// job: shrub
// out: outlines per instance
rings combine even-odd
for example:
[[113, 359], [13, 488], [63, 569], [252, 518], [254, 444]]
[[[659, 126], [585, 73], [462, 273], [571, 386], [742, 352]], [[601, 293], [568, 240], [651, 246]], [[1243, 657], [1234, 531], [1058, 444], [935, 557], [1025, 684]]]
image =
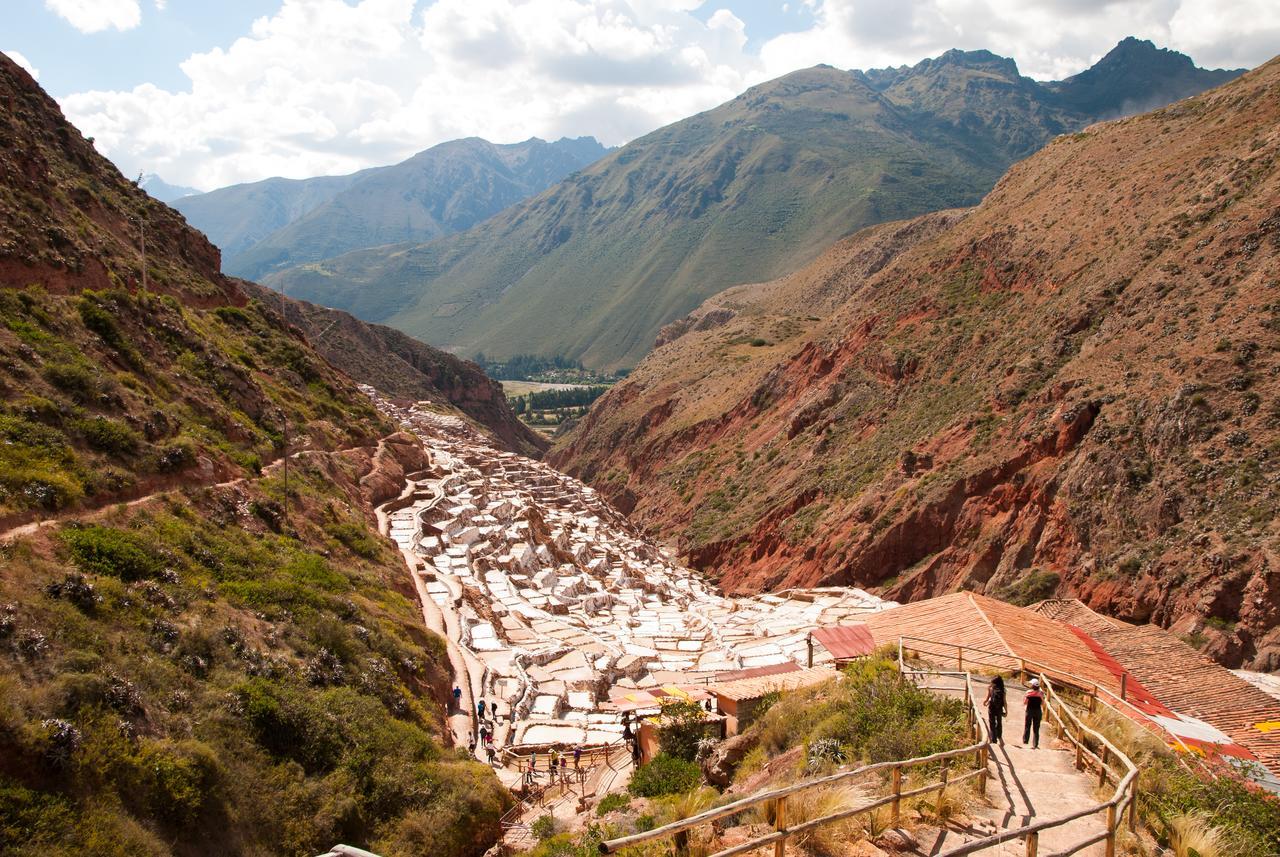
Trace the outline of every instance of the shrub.
[[557, 831], [557, 826], [556, 819], [550, 814], [544, 814], [536, 819], [530, 826], [530, 832], [540, 841], [544, 841], [549, 839], [555, 835]]
[[697, 763], [660, 753], [651, 761], [635, 770], [627, 789], [635, 796], [644, 797], [656, 797], [687, 792], [697, 787], [701, 782], [701, 772]]
[[150, 812], [174, 826], [186, 826], [196, 821], [210, 800], [217, 781], [218, 763], [212, 751], [200, 742], [190, 741], [176, 744], [159, 741], [146, 741], [132, 760], [133, 797], [145, 805]]
[[86, 364], [75, 362], [58, 361], [47, 363], [43, 371], [44, 377], [54, 386], [71, 395], [79, 401], [90, 401], [99, 391], [99, 382], [96, 374]]
[[612, 812], [626, 809], [630, 805], [631, 799], [628, 795], [616, 792], [607, 794], [601, 799], [596, 808], [596, 816], [601, 817]]
[[160, 558], [153, 553], [146, 541], [137, 534], [99, 525], [66, 528], [59, 534], [70, 552], [72, 561], [83, 572], [115, 577], [127, 581], [133, 581], [152, 578], [160, 575], [164, 567]]
[[699, 704], [688, 701], [673, 701], [664, 703], [661, 708], [662, 716], [662, 726], [659, 732], [659, 744], [662, 753], [685, 761], [694, 761], [697, 757], [700, 742], [708, 733], [710, 725], [706, 718], [706, 714]]
[[74, 429], [82, 435], [90, 446], [96, 450], [115, 455], [123, 455], [135, 453], [142, 442], [139, 434], [124, 423], [100, 416], [89, 419], [78, 420], [73, 423]]

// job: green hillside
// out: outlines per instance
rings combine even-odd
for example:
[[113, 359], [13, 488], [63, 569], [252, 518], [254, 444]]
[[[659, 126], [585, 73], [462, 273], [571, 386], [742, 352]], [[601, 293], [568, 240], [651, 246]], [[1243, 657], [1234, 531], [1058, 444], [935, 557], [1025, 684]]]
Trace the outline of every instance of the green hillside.
[[[343, 840], [391, 854], [481, 855], [494, 842], [509, 797], [491, 771], [451, 750], [443, 719], [450, 672], [443, 639], [426, 631], [403, 558], [375, 527], [371, 506], [398, 494], [405, 473], [428, 461], [420, 444], [381, 416], [352, 380], [333, 367], [266, 303], [251, 299], [218, 271], [218, 251], [174, 212], [122, 177], [64, 117], [28, 73], [0, 54], [0, 499], [0, 853], [8, 855], [128, 855], [316, 854]], [[146, 224], [145, 290], [136, 227]]]
[[642, 137], [550, 190], [458, 235], [431, 243], [361, 251], [273, 275], [266, 282], [291, 294], [383, 322], [464, 353], [566, 355], [599, 370], [632, 365], [648, 351], [657, 330], [727, 285], [768, 279], [798, 268], [836, 240], [865, 225], [978, 202], [1007, 167], [1059, 133], [1092, 121], [1065, 104], [1071, 86], [1048, 87], [1020, 76], [1013, 61], [984, 52], [953, 51], [913, 67], [858, 73], [817, 66], [761, 85], [718, 107]]
[[[178, 206], [197, 228], [211, 227], [210, 237], [225, 250], [224, 272], [255, 280], [272, 271], [335, 256], [356, 249], [409, 241], [427, 241], [466, 229], [507, 207], [541, 191], [604, 155], [607, 150], [591, 137], [548, 142], [535, 138], [514, 144], [497, 145], [476, 137], [446, 142], [419, 153], [400, 163], [343, 177], [324, 177], [294, 182], [278, 179], [213, 192], [208, 199], [184, 200]], [[224, 231], [226, 221], [239, 225], [239, 235]], [[224, 244], [213, 233], [223, 234]]]

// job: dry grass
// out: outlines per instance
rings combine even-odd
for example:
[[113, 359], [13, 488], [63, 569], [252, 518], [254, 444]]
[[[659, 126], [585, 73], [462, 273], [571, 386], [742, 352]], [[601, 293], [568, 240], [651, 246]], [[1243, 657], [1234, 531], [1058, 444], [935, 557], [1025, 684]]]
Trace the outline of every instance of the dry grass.
[[1227, 838], [1223, 831], [1212, 824], [1208, 815], [1203, 813], [1188, 813], [1175, 816], [1170, 819], [1168, 827], [1169, 843], [1177, 857], [1228, 857], [1227, 846]]

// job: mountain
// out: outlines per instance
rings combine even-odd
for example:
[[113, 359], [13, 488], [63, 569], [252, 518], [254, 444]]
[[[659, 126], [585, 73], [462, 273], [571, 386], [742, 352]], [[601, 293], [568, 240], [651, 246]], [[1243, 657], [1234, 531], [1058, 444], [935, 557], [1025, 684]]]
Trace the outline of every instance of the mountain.
[[[290, 185], [279, 179], [215, 191], [208, 200], [187, 200], [179, 207], [197, 228], [211, 227], [210, 237], [226, 251], [225, 271], [254, 280], [274, 270], [336, 256], [350, 250], [410, 241], [426, 241], [463, 230], [507, 207], [541, 191], [604, 155], [607, 150], [591, 137], [548, 142], [535, 138], [516, 144], [498, 145], [476, 138], [451, 141], [432, 147], [397, 165], [364, 171], [349, 177], [312, 179]], [[252, 236], [244, 217], [256, 210], [252, 204], [237, 216], [238, 234], [227, 229], [229, 213], [245, 204], [247, 196], [264, 210], [253, 219], [273, 224], [271, 232]], [[220, 232], [228, 242], [222, 245], [215, 234]], [[272, 203], [287, 199], [292, 205]], [[276, 216], [263, 218], [268, 210]]]
[[300, 329], [315, 349], [331, 363], [353, 379], [373, 387], [393, 398], [411, 401], [429, 401], [460, 412], [497, 440], [497, 446], [531, 457], [540, 457], [549, 443], [519, 420], [507, 401], [501, 384], [485, 375], [480, 366], [423, 344], [392, 328], [363, 322], [347, 313], [288, 298], [256, 284], [242, 281], [239, 286], [249, 295], [279, 311], [290, 324]]
[[[274, 311], [221, 274], [217, 248], [102, 158], [25, 71], [0, 55], [0, 543], [0, 852], [8, 854], [318, 854], [342, 840], [382, 851], [479, 856], [496, 841], [510, 797], [489, 768], [454, 753], [444, 719], [451, 678], [445, 642], [424, 628], [415, 586], [398, 548], [378, 533], [373, 508], [400, 495], [406, 476], [430, 465], [422, 444], [381, 416], [352, 380], [335, 369]], [[142, 287], [139, 227], [146, 233], [146, 291]]]
[[189, 187], [169, 184], [156, 174], [152, 173], [142, 177], [139, 186], [154, 198], [162, 202], [171, 203], [181, 198], [199, 194], [199, 190]]
[[902, 601], [964, 588], [1026, 603], [1049, 596], [1077, 597], [1115, 617], [1170, 626], [1225, 663], [1280, 669], [1280, 456], [1280, 204], [1280, 59], [1226, 85], [1148, 114], [1100, 124], [1059, 138], [1009, 171], [979, 206], [864, 229], [789, 277], [725, 290], [661, 333], [656, 350], [602, 399], [548, 457], [556, 466], [589, 481], [644, 526], [678, 542], [682, 552], [731, 590], [768, 591], [790, 586], [853, 584]]
[[257, 182], [236, 185], [177, 200], [172, 205], [185, 216], [190, 224], [204, 233], [229, 258], [245, 252], [262, 240], [328, 201], [373, 169], [344, 176], [325, 176], [299, 180], [272, 178]]
[[1210, 70], [1197, 68], [1189, 57], [1169, 49], [1157, 49], [1152, 42], [1129, 37], [1122, 41], [1090, 69], [1048, 87], [1059, 95], [1060, 103], [1077, 112], [1109, 119], [1154, 109], [1222, 84], [1239, 75], [1242, 70]]
[[[385, 323], [462, 353], [564, 355], [602, 370], [634, 365], [648, 350], [657, 331], [726, 286], [776, 277], [807, 263], [836, 240], [870, 224], [978, 202], [1010, 165], [1061, 133], [1084, 127], [1099, 117], [1072, 105], [1097, 102], [1110, 114], [1114, 99], [1087, 94], [1121, 89], [1144, 53], [1154, 66], [1139, 91], [1143, 99], [1156, 95], [1166, 53], [1140, 42], [1121, 46], [1124, 62], [1103, 62], [1087, 80], [1045, 85], [1020, 76], [1013, 61], [982, 51], [952, 51], [909, 68], [850, 72], [819, 66], [754, 87], [730, 102], [642, 137], [549, 190], [464, 232], [429, 243], [355, 252], [274, 274], [266, 282], [287, 293]], [[1182, 95], [1188, 76], [1180, 69], [1168, 99]], [[1217, 83], [1221, 74], [1203, 72], [1200, 89]]]

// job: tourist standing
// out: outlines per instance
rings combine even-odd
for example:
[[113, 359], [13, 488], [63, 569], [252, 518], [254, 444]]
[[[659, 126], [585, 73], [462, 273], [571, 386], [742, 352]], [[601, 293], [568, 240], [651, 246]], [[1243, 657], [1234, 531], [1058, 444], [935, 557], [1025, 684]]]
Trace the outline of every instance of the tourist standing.
[[1024, 728], [1022, 743], [1025, 747], [1030, 739], [1032, 748], [1038, 748], [1039, 734], [1043, 711], [1043, 695], [1040, 689], [1040, 683], [1038, 679], [1032, 677], [1024, 702], [1025, 707]]
[[576, 746], [573, 753], [574, 761], [574, 766], [576, 770], [581, 770], [581, 763], [582, 749], [580, 746]]
[[477, 703], [477, 711], [478, 719], [483, 720], [485, 715], [486, 703], [482, 697]]
[[459, 685], [455, 685], [452, 692], [454, 703], [454, 709], [457, 711], [462, 711], [461, 702], [462, 691]]
[[997, 743], [1003, 747], [1002, 727], [1003, 720], [1007, 715], [1007, 704], [1005, 687], [1002, 677], [996, 676], [990, 684], [984, 701], [988, 712], [990, 731], [989, 739], [991, 743]]

